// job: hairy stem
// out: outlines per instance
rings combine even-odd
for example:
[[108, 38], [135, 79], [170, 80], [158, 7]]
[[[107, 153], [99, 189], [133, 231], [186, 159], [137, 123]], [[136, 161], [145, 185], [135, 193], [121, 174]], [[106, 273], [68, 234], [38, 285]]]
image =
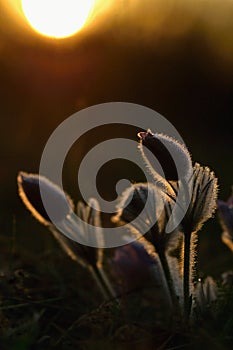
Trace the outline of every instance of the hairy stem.
[[90, 270], [96, 282], [98, 287], [102, 294], [106, 301], [107, 300], [108, 300], [116, 297], [115, 293], [109, 281], [102, 268], [102, 266], [94, 265], [90, 267]]
[[[190, 278], [190, 282], [194, 284], [197, 279], [197, 263], [198, 265], [197, 258], [197, 252], [198, 236], [196, 232], [193, 232], [191, 236], [190, 247], [190, 268], [191, 266], [190, 274], [191, 274]], [[192, 290], [191, 293], [193, 292]]]
[[111, 281], [110, 283], [109, 279], [104, 270], [102, 264], [97, 264], [97, 267], [101, 276], [103, 281], [104, 281], [105, 285], [108, 290], [108, 291], [111, 296], [111, 297], [116, 298], [116, 296], [117, 296], [115, 291], [113, 287], [112, 286]]
[[189, 320], [190, 311], [191, 307], [190, 292], [190, 247], [191, 237], [191, 233], [187, 232], [186, 232], [184, 236], [184, 266], [183, 273], [184, 271], [183, 278], [183, 283], [184, 303], [184, 318], [185, 322]]
[[173, 305], [176, 311], [178, 311], [178, 301], [173, 282], [170, 271], [169, 265], [167, 260], [166, 255], [164, 250], [162, 250], [158, 252], [158, 253], [161, 263], [164, 273], [167, 283], [171, 298]]

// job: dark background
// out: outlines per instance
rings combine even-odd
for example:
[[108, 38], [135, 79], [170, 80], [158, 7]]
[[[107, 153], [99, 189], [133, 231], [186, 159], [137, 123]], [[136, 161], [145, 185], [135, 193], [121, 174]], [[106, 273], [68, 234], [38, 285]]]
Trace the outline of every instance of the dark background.
[[[219, 178], [220, 188], [219, 194], [224, 200], [229, 196], [232, 183], [232, 170], [233, 128], [232, 124], [233, 62], [233, 1], [148, 1], [112, 1], [98, 2], [98, 10], [89, 25], [74, 37], [63, 40], [54, 40], [40, 36], [28, 28], [21, 15], [10, 1], [0, 0], [0, 7], [0, 109], [1, 123], [0, 134], [1, 146], [0, 150], [1, 160], [0, 183], [1, 198], [0, 219], [2, 236], [16, 239], [19, 244], [37, 253], [47, 247], [47, 235], [24, 208], [17, 194], [16, 178], [19, 170], [38, 172], [39, 164], [44, 145], [55, 128], [64, 120], [72, 114], [83, 108], [100, 103], [114, 101], [131, 102], [147, 106], [155, 110], [172, 122], [182, 136], [192, 155], [193, 160], [209, 166]], [[230, 254], [220, 241], [221, 229], [213, 219], [203, 229], [200, 235], [203, 242], [200, 254], [200, 265], [203, 273], [221, 273], [225, 265], [229, 262]], [[90, 147], [89, 138], [84, 136], [76, 146], [76, 151], [70, 154], [65, 173], [65, 182], [64, 186], [75, 200], [80, 199], [75, 183], [76, 172], [79, 161]], [[105, 172], [99, 190], [107, 196], [113, 187], [109, 173]], [[108, 129], [109, 137], [113, 135], [134, 138], [135, 129]], [[140, 174], [129, 168], [126, 171], [130, 179], [140, 181]], [[96, 139], [93, 133], [91, 142], [99, 141], [100, 130]], [[216, 260], [217, 253], [221, 258]], [[117, 164], [115, 172], [120, 168]], [[123, 174], [119, 169], [119, 177]], [[107, 130], [102, 130], [104, 136]]]

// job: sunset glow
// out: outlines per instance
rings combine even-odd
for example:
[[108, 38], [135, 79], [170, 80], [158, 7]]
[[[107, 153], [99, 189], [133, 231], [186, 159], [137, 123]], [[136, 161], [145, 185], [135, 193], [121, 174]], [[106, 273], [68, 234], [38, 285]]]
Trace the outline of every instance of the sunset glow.
[[86, 24], [92, 10], [94, 6], [94, 0], [22, 0], [21, 4], [23, 12], [27, 20], [32, 28], [39, 33], [46, 36], [56, 38], [63, 38], [71, 36], [78, 32]]

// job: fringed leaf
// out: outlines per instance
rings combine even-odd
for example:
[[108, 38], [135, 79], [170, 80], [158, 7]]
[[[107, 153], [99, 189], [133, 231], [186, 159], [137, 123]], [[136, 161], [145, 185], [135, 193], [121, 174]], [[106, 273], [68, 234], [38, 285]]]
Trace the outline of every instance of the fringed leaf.
[[[102, 231], [100, 213], [100, 209], [98, 201], [93, 198], [88, 199], [88, 204], [86, 207], [82, 202], [78, 201], [77, 210], [78, 215], [82, 221], [81, 225], [82, 227], [83, 233], [86, 237], [87, 245], [91, 245], [90, 249], [94, 249], [96, 254], [96, 264], [102, 264], [103, 253], [103, 249], [101, 248], [104, 244], [103, 234]], [[84, 223], [88, 223], [88, 226]], [[94, 247], [100, 247], [98, 248], [92, 248]]]
[[192, 196], [190, 205], [186, 214], [183, 221], [183, 224], [185, 231], [196, 232], [200, 230], [205, 221], [212, 217], [214, 212], [216, 209], [216, 204], [217, 194], [218, 190], [217, 179], [212, 171], [207, 167], [203, 167], [196, 163], [194, 167], [193, 175], [190, 181], [190, 185], [192, 188]]

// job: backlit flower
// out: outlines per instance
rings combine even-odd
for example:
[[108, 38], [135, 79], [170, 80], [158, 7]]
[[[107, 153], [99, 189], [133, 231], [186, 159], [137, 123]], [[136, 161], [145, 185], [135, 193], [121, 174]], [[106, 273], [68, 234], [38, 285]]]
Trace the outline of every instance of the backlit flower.
[[[27, 208], [39, 222], [49, 227], [53, 234], [67, 254], [74, 260], [84, 266], [89, 265], [101, 264], [102, 254], [102, 249], [96, 248], [89, 246], [90, 239], [93, 237], [97, 237], [101, 240], [102, 238], [100, 224], [100, 213], [98, 203], [95, 199], [89, 199], [89, 205], [85, 206], [83, 203], [79, 202], [78, 207], [79, 216], [81, 220], [77, 222], [73, 209], [74, 209], [74, 205], [71, 199], [61, 188], [44, 177], [36, 174], [28, 174], [24, 172], [20, 172], [17, 179], [20, 197]], [[40, 191], [41, 186], [46, 195], [49, 203], [51, 203], [50, 210], [52, 210], [53, 222], [51, 220], [44, 207]], [[77, 241], [86, 241], [87, 245], [77, 243]], [[90, 230], [96, 230], [99, 232], [91, 235]], [[62, 230], [60, 231], [56, 228], [58, 227]], [[87, 223], [91, 225], [91, 229], [90, 227]]]

